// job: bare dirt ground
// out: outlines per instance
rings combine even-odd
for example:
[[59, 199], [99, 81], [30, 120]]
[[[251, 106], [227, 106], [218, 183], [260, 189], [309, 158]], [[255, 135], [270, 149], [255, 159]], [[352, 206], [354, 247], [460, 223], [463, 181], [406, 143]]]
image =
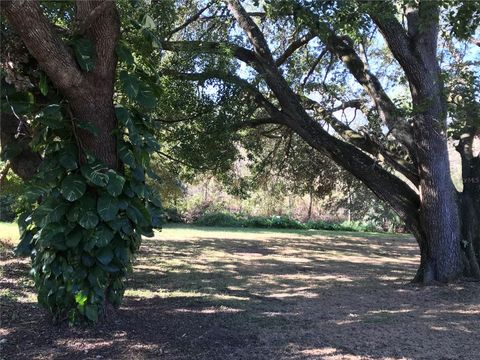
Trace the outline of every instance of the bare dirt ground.
[[327, 360], [392, 359], [480, 359], [480, 283], [466, 282], [445, 286], [423, 288], [409, 285], [418, 261], [415, 242], [407, 236], [371, 234], [295, 231], [273, 232], [269, 231], [174, 228], [165, 230], [154, 239], [145, 240], [127, 291], [124, 303], [115, 316], [96, 328], [71, 328], [66, 325], [53, 326], [45, 312], [36, 305], [31, 282], [28, 278], [28, 260], [13, 258], [8, 251], [1, 255], [1, 297], [0, 358], [7, 359], [230, 359], [323, 359]]

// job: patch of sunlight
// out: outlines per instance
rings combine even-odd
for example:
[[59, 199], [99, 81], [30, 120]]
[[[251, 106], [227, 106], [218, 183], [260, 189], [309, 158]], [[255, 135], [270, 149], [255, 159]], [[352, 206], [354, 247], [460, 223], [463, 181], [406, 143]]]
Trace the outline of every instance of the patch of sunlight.
[[310, 288], [294, 288], [292, 289], [288, 289], [288, 290], [271, 293], [270, 293], [264, 297], [268, 298], [291, 298], [300, 297], [308, 299], [314, 298], [318, 298], [319, 296], [318, 294], [313, 292], [307, 291]]
[[0, 328], [0, 337], [5, 337], [9, 335], [13, 331], [12, 329]]
[[0, 222], [0, 250], [4, 251], [2, 244], [3, 243], [7, 244], [8, 246], [12, 246], [16, 245], [19, 241], [19, 229], [17, 224], [16, 223], [12, 223]]
[[142, 289], [126, 289], [125, 296], [129, 297], [152, 298], [156, 297], [161, 298], [206, 298], [212, 300], [233, 300], [246, 301], [251, 300], [247, 297], [236, 296], [224, 294], [212, 294], [200, 292], [194, 290], [190, 291], [184, 291], [178, 290], [170, 291], [162, 289], [157, 290], [153, 291]]
[[326, 347], [325, 348], [309, 349], [302, 350], [299, 352], [303, 355], [310, 356], [320, 356], [333, 355], [337, 353], [337, 349], [336, 348]]
[[114, 343], [113, 340], [107, 340], [87, 339], [89, 338], [78, 341], [73, 341], [70, 339], [60, 339], [55, 341], [56, 346], [62, 347], [76, 351], [80, 348], [85, 354], [92, 350], [97, 350], [100, 348], [112, 347]]
[[430, 326], [430, 329], [436, 331], [448, 331], [449, 329], [447, 327], [443, 326]]
[[203, 314], [207, 314], [228, 313], [234, 313], [243, 312], [246, 310], [242, 309], [234, 308], [230, 308], [225, 306], [222, 306], [218, 307], [214, 307], [199, 309], [191, 309], [181, 308], [175, 309], [172, 311], [167, 311], [167, 313], [186, 313]]
[[244, 291], [247, 290], [243, 287], [236, 286], [230, 285], [228, 287], [227, 285], [227, 290], [234, 291]]
[[310, 259], [294, 257], [283, 256], [277, 255], [270, 255], [272, 256], [267, 256], [263, 257], [267, 260], [268, 259], [282, 262], [291, 263], [308, 263], [313, 261]]
[[30, 292], [24, 292], [20, 295], [13, 292], [9, 289], [0, 289], [0, 300], [9, 301], [19, 303], [35, 303], [37, 302], [37, 298], [35, 294]]
[[381, 314], [379, 315], [386, 314], [397, 314], [413, 312], [415, 310], [413, 309], [399, 309], [397, 310], [378, 310], [370, 311], [366, 314], [371, 315], [372, 315]]
[[299, 273], [295, 274], [289, 274], [279, 275], [276, 277], [283, 279], [289, 280], [304, 281], [327, 282], [353, 282], [353, 279], [344, 275], [311, 275]]
[[262, 315], [264, 315], [267, 317], [276, 317], [293, 316], [299, 316], [300, 314], [301, 313], [285, 312], [275, 312], [272, 311], [268, 312], [263, 312]]
[[159, 349], [159, 346], [155, 344], [147, 344], [141, 343], [139, 344], [135, 344], [129, 345], [129, 348], [135, 350], [143, 350], [154, 351]]

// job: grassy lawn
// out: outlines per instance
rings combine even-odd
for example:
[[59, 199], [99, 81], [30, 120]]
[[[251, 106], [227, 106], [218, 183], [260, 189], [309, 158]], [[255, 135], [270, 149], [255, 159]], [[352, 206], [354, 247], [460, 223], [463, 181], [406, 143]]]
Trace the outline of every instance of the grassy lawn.
[[[413, 276], [418, 262], [416, 244], [410, 236], [402, 235], [296, 230], [205, 228], [185, 226], [168, 226], [151, 239], [145, 239], [128, 284], [124, 303], [115, 315], [96, 328], [70, 328], [66, 325], [52, 326], [44, 312], [36, 305], [26, 260], [13, 258], [7, 251], [2, 254], [2, 298], [0, 336], [3, 342], [0, 354], [7, 359], [252, 359], [478, 359], [480, 344], [478, 332], [480, 325], [480, 286], [476, 283], [463, 283], [439, 287], [419, 288], [407, 284]], [[4, 228], [15, 228], [1, 224], [0, 233], [4, 236]]]
[[5, 249], [14, 245], [18, 243], [19, 236], [19, 232], [18, 227], [16, 223], [10, 223], [0, 222], [0, 251], [4, 251]]

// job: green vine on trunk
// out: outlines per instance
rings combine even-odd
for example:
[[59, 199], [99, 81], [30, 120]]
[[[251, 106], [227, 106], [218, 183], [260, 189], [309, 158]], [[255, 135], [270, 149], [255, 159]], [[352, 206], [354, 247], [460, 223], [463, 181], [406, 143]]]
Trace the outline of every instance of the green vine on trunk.
[[[81, 164], [74, 138], [71, 124], [63, 115], [63, 106], [50, 105], [35, 117], [36, 135], [33, 146], [45, 153], [41, 167], [24, 195], [25, 203], [33, 205], [18, 217], [21, 236], [18, 252], [32, 257], [32, 272], [38, 292], [38, 301], [51, 312], [57, 320], [66, 319], [75, 323], [85, 318], [95, 323], [107, 302], [117, 306], [121, 303], [125, 287], [124, 281], [132, 266], [132, 261], [139, 248], [142, 236], [153, 236], [153, 228], [159, 225], [161, 205], [156, 194], [145, 184], [145, 170], [148, 166], [150, 153], [158, 149], [150, 130], [149, 124], [123, 107], [116, 107], [120, 134], [127, 132], [125, 136], [119, 136], [118, 145], [119, 156], [124, 166], [123, 173], [110, 169], [87, 153], [85, 163]], [[53, 117], [56, 121], [50, 122]]]

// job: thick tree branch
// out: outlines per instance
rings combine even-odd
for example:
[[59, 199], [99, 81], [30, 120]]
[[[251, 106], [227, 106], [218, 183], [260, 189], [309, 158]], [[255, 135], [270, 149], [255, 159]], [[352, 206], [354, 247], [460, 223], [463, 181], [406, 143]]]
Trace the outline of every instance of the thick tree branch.
[[332, 53], [343, 62], [345, 66], [372, 99], [381, 118], [388, 127], [391, 133], [400, 143], [406, 147], [409, 152], [412, 159], [415, 159], [415, 153], [413, 149], [413, 138], [409, 124], [400, 116], [397, 108], [385, 91], [379, 80], [369, 69], [357, 53], [354, 47], [353, 42], [350, 38], [337, 35], [333, 29], [328, 24], [323, 22], [314, 14], [302, 8], [296, 10], [302, 14], [312, 32], [317, 35]]
[[16, 1], [0, 1], [2, 10], [8, 21], [13, 27], [25, 44], [29, 51], [58, 89], [72, 95], [72, 89], [79, 88], [84, 80], [81, 71], [76, 64], [75, 60], [52, 26], [43, 14], [39, 2], [34, 0]]
[[161, 44], [164, 50], [176, 52], [191, 51], [198, 53], [230, 54], [235, 58], [248, 64], [252, 64], [256, 60], [255, 55], [252, 51], [231, 43], [192, 41], [191, 41], [163, 41]]
[[284, 52], [284, 53], [277, 58], [275, 62], [276, 66], [280, 66], [285, 63], [292, 54], [298, 49], [305, 45], [314, 38], [317, 36], [311, 32], [307, 33], [307, 34], [291, 43]]
[[256, 128], [263, 125], [274, 124], [275, 124], [285, 125], [285, 121], [283, 118], [279, 117], [276, 118], [272, 117], [266, 117], [262, 118], [258, 118], [249, 120], [245, 120], [241, 122], [240, 122], [234, 126], [235, 130], [239, 130], [241, 129], [250, 127], [251, 128]]
[[189, 25], [194, 22], [198, 20], [202, 14], [214, 4], [214, 2], [209, 2], [207, 5], [202, 8], [195, 14], [189, 18], [182, 24], [173, 29], [167, 34], [166, 38], [169, 38], [176, 33], [184, 29]]
[[227, 73], [223, 73], [218, 71], [207, 71], [200, 73], [190, 73], [180, 72], [173, 70], [165, 69], [162, 70], [162, 74], [178, 79], [193, 81], [206, 81], [210, 79], [218, 79], [238, 86], [244, 89], [252, 95], [256, 103], [265, 108], [266, 111], [273, 116], [272, 114], [279, 115], [281, 111], [267, 99], [255, 86], [235, 75]]
[[312, 64], [307, 74], [304, 78], [302, 84], [303, 88], [305, 86], [307, 82], [310, 77], [314, 72], [316, 68], [320, 62], [327, 52], [327, 50], [325, 47], [316, 59]]
[[103, 1], [105, 2], [101, 3], [95, 7], [82, 19], [78, 22], [76, 28], [75, 33], [79, 35], [82, 35], [91, 27], [95, 20], [102, 16], [103, 12], [109, 7], [111, 6], [111, 2], [109, 1]]
[[333, 114], [336, 111], [351, 107], [360, 108], [362, 103], [358, 100], [352, 100], [327, 111], [319, 104], [311, 99], [307, 99], [308, 107], [316, 111], [319, 116], [329, 124], [330, 124], [340, 137], [360, 149], [379, 159], [384, 161], [407, 178], [417, 187], [419, 184], [419, 180], [418, 173], [415, 166], [387, 149], [383, 146], [375, 141], [367, 135], [362, 134], [354, 130], [336, 118]]
[[237, 21], [239, 25], [245, 32], [254, 48], [254, 52], [262, 61], [267, 63], [270, 65], [276, 64], [267, 42], [261, 31], [238, 0], [227, 0], [227, 4], [229, 9]]
[[92, 72], [87, 74], [90, 84], [95, 87], [113, 90], [113, 85], [117, 60], [115, 49], [117, 43], [120, 36], [120, 20], [114, 1], [108, 0], [76, 0], [76, 11], [77, 21], [83, 22], [87, 22], [88, 26], [85, 30], [86, 37], [90, 39], [94, 45], [95, 49], [95, 64]]
[[479, 46], [480, 48], [480, 39], [471, 38], [469, 41], [473, 44]]
[[417, 193], [403, 181], [378, 165], [376, 161], [359, 149], [352, 145], [329, 134], [323, 129], [321, 125], [310, 117], [305, 110], [299, 99], [279, 72], [276, 66], [264, 37], [262, 33], [237, 0], [227, 0], [228, 5], [239, 25], [243, 29], [253, 46], [256, 54], [262, 61], [261, 75], [265, 80], [279, 102], [286, 117], [288, 127], [293, 130], [314, 148], [325, 153], [339, 165], [346, 169], [362, 181], [381, 199], [389, 203], [408, 224], [418, 224], [418, 210], [420, 202]]
[[0, 186], [4, 185], [4, 183], [11, 168], [11, 163], [9, 162], [7, 162], [5, 166], [0, 173]]

